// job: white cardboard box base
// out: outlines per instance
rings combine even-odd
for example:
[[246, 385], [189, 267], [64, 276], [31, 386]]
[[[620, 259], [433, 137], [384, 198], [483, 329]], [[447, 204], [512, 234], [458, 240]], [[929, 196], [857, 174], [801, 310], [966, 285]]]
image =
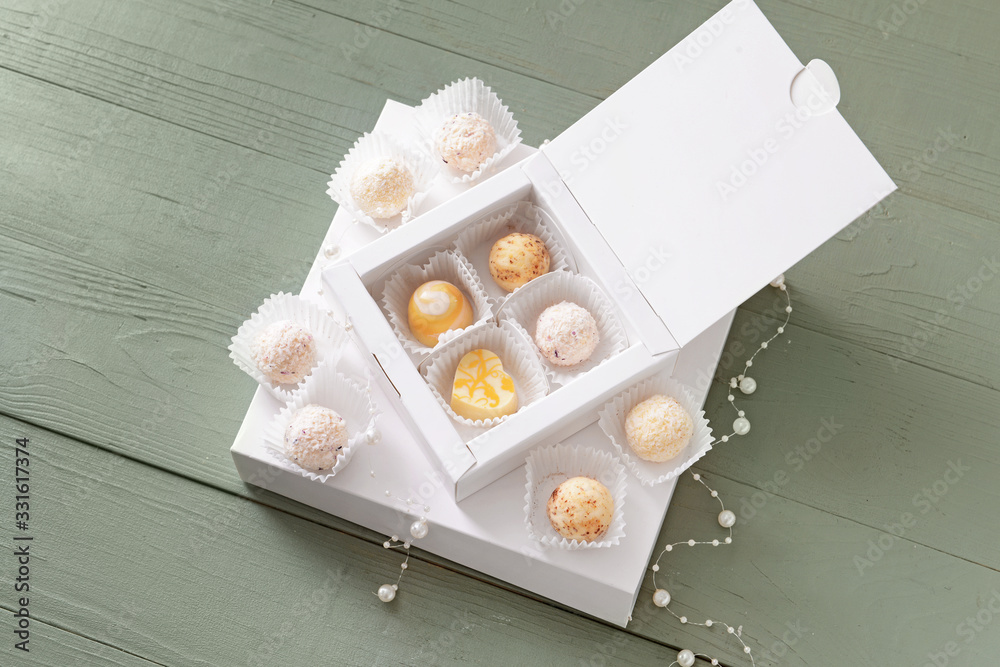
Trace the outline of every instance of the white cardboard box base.
[[[386, 496], [386, 490], [429, 506], [429, 536], [415, 542], [415, 546], [620, 626], [628, 623], [677, 480], [654, 487], [643, 487], [633, 476], [629, 479], [625, 538], [618, 547], [573, 551], [545, 548], [529, 538], [524, 521], [525, 470], [521, 467], [457, 504], [443, 477], [430, 462], [380, 388], [372, 382], [373, 398], [382, 411], [379, 424], [381, 442], [357, 452], [351, 464], [324, 485], [275, 466], [263, 446], [262, 432], [282, 405], [263, 389], [258, 388], [231, 450], [240, 476], [246, 481], [386, 535], [406, 535], [420, 508], [407, 512], [405, 503]], [[732, 312], [682, 349], [673, 376], [695, 390], [703, 404], [732, 321]], [[351, 250], [372, 239], [376, 233], [353, 224], [346, 212], [338, 210], [322, 247], [337, 243]], [[329, 261], [321, 249], [300, 295], [328, 308], [334, 306], [321, 294], [320, 271]], [[611, 444], [594, 420], [564, 441], [614, 452]], [[366, 360], [353, 344], [346, 349], [338, 367], [363, 377], [367, 371]], [[425, 205], [430, 206], [469, 187], [439, 183]], [[376, 128], [409, 109], [389, 101]], [[534, 151], [521, 146], [503, 162], [508, 167]], [[405, 595], [405, 579], [421, 576], [419, 564], [407, 571], [400, 594]], [[372, 591], [398, 574], [390, 569], [382, 580], [372, 582]]]

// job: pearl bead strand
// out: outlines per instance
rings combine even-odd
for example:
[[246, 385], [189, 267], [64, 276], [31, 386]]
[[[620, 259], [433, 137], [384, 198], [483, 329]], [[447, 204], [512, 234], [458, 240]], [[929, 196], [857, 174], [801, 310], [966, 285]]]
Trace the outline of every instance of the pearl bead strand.
[[[786, 301], [784, 322], [776, 329], [776, 333], [761, 343], [758, 349], [746, 360], [743, 373], [729, 380], [730, 392], [727, 397], [729, 403], [738, 414], [733, 423], [733, 432], [722, 436], [711, 444], [726, 443], [732, 436], [749, 434], [751, 425], [744, 412], [736, 406], [734, 389], [738, 388], [745, 395], [752, 395], [758, 388], [757, 382], [747, 374], [757, 355], [768, 348], [769, 344], [784, 333], [793, 310], [784, 275], [780, 275], [769, 284], [784, 293]], [[734, 627], [723, 622], [707, 619], [702, 623], [691, 621], [685, 616], [678, 616], [669, 606], [673, 598], [668, 590], [656, 587], [656, 575], [660, 570], [660, 560], [675, 547], [683, 545], [693, 546], [707, 544], [719, 546], [720, 540], [700, 541], [691, 539], [666, 545], [651, 566], [654, 593], [652, 597], [653, 605], [665, 609], [681, 623], [711, 628], [716, 625], [724, 626], [727, 633], [734, 636], [742, 645], [744, 653], [750, 657], [752, 667], [756, 665], [750, 648], [742, 638], [742, 626]], [[721, 510], [717, 517], [718, 524], [730, 532], [724, 539], [724, 544], [732, 544], [732, 530], [737, 520], [735, 513], [726, 509], [717, 491], [708, 487], [699, 473], [692, 473], [692, 478], [706, 488], [712, 497], [718, 500]], [[697, 654], [688, 649], [682, 649], [670, 666], [693, 667], [698, 656], [707, 660], [715, 667], [720, 661], [705, 654]]]
[[[683, 545], [691, 546], [707, 544], [718, 547], [721, 543], [717, 538], [710, 541], [688, 540], [665, 545], [651, 568], [654, 591], [652, 599], [655, 606], [665, 609], [682, 624], [712, 628], [716, 625], [724, 626], [727, 632], [735, 637], [742, 645], [744, 653], [750, 657], [752, 667], [755, 667], [755, 661], [750, 648], [742, 638], [742, 625], [736, 628], [720, 621], [708, 619], [701, 623], [689, 620], [686, 616], [676, 614], [669, 606], [672, 600], [671, 594], [665, 589], [657, 587], [656, 576], [660, 569], [660, 560], [675, 547]], [[725, 538], [723, 544], [732, 544], [732, 529], [736, 522], [736, 514], [726, 508], [717, 491], [708, 486], [699, 473], [691, 473], [692, 478], [706, 488], [719, 503], [721, 510], [717, 518], [719, 525], [728, 530], [729, 534]], [[715, 665], [719, 664], [718, 660], [705, 654], [696, 654], [687, 649], [678, 652], [676, 660], [670, 664], [682, 667], [693, 667], [696, 657], [701, 657]]]
[[[393, 535], [381, 545], [386, 549], [402, 549], [406, 554], [404, 560], [400, 565], [400, 571], [395, 583], [381, 585], [376, 593], [380, 601], [387, 603], [394, 600], [404, 573], [409, 568], [410, 551], [412, 540], [423, 539], [429, 534], [429, 526], [427, 518], [421, 514], [409, 527], [411, 539], [400, 540], [398, 535]], [[422, 509], [425, 513], [430, 512], [431, 507], [411, 498], [403, 498], [386, 489], [384, 493], [386, 498], [397, 501], [405, 506], [407, 513], [415, 507]], [[380, 434], [376, 432], [369, 435], [367, 445], [377, 445], [380, 441]], [[376, 472], [369, 457], [370, 478], [376, 479]], [[366, 391], [371, 399], [371, 377], [369, 376]]]
[[756, 380], [748, 375], [749, 370], [758, 354], [767, 349], [772, 342], [784, 333], [793, 311], [789, 292], [783, 274], [773, 280], [770, 285], [780, 290], [785, 295], [786, 305], [784, 311], [786, 315], [784, 322], [779, 326], [771, 337], [761, 343], [757, 350], [745, 362], [744, 371], [729, 380], [730, 391], [727, 397], [729, 403], [737, 413], [737, 418], [733, 421], [732, 432], [719, 438], [712, 445], [728, 442], [732, 437], [746, 435], [751, 430], [751, 422], [745, 417], [745, 412], [737, 407], [735, 402], [736, 396], [734, 390], [738, 388], [743, 395], [751, 395], [759, 388]]

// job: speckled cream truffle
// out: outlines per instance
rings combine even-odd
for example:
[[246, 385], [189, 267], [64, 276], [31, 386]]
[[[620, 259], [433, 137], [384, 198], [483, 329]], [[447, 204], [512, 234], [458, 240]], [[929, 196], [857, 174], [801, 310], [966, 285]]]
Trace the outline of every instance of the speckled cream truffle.
[[610, 492], [604, 485], [594, 479], [580, 476], [569, 479], [560, 484], [552, 493], [547, 503], [547, 514], [552, 526], [559, 535], [567, 539], [588, 542], [597, 540], [602, 537], [611, 525], [614, 509], [614, 501]]
[[310, 404], [296, 411], [285, 431], [284, 442], [285, 453], [288, 458], [305, 469], [316, 472], [329, 471], [336, 463], [338, 453], [349, 442], [344, 419], [335, 411], [318, 405]]
[[406, 208], [409, 199], [415, 192], [415, 180], [413, 174], [402, 161], [392, 158], [381, 158], [361, 165], [354, 174], [351, 181], [350, 192], [354, 201], [363, 212], [375, 219], [385, 219], [392, 218]]
[[443, 161], [450, 166], [465, 172], [475, 172], [481, 164], [496, 153], [497, 143], [494, 129], [486, 119], [473, 111], [454, 115], [445, 122], [435, 135], [436, 148]]
[[250, 347], [251, 356], [260, 371], [272, 382], [281, 385], [297, 384], [310, 372], [316, 362], [316, 348], [314, 336], [306, 329], [297, 323], [287, 320], [282, 320], [265, 327], [254, 339]]
[[662, 462], [672, 459], [680, 453], [688, 443], [693, 433], [694, 425], [692, 417], [674, 398], [663, 395], [655, 395], [632, 408], [626, 417], [625, 427], [628, 444], [641, 459], [653, 462]]
[[600, 341], [600, 336], [596, 321], [589, 311], [573, 302], [563, 301], [545, 309], [538, 318], [535, 331], [535, 343], [544, 357], [553, 365], [565, 367], [577, 365], [589, 359]]
[[491, 249], [489, 257], [489, 270], [495, 282], [507, 292], [511, 292], [535, 278], [548, 272], [550, 265], [550, 255], [543, 241], [536, 235], [525, 233], [512, 233], [496, 241]]

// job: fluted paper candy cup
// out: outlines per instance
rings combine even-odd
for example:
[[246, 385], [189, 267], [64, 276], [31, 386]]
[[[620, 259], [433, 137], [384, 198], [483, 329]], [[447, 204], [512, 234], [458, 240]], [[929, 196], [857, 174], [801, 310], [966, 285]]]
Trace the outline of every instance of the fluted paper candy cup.
[[[400, 226], [413, 217], [436, 175], [435, 168], [423, 154], [411, 148], [400, 139], [390, 134], [376, 132], [363, 135], [342, 160], [328, 183], [327, 194], [350, 213], [354, 219], [385, 233]], [[388, 219], [376, 219], [365, 212], [351, 194], [351, 182], [357, 170], [367, 164], [385, 158], [400, 160], [409, 170], [414, 178], [414, 192], [408, 199], [406, 209]]]
[[[265, 448], [280, 467], [315, 481], [325, 482], [347, 466], [356, 450], [363, 445], [376, 442], [378, 438], [377, 423], [378, 412], [368, 389], [368, 382], [343, 374], [324, 364], [294, 392], [290, 399], [269, 424], [264, 433]], [[289, 459], [286, 453], [284, 443], [285, 432], [296, 411], [310, 404], [314, 404], [334, 410], [344, 419], [348, 437], [347, 443], [338, 454], [335, 465], [327, 472], [319, 473], [304, 468]]]
[[384, 284], [381, 302], [388, 319], [399, 339], [406, 349], [420, 357], [424, 357], [432, 351], [468, 328], [450, 330], [440, 335], [438, 345], [432, 348], [420, 343], [412, 334], [409, 327], [408, 314], [409, 301], [414, 291], [423, 283], [433, 280], [444, 280], [461, 289], [470, 300], [473, 311], [473, 324], [490, 320], [493, 315], [492, 307], [482, 283], [475, 269], [456, 253], [448, 251], [439, 251], [421, 266], [407, 265], [395, 272]]
[[[604, 548], [618, 545], [625, 534], [626, 524], [624, 514], [627, 485], [627, 475], [624, 467], [615, 455], [595, 449], [571, 445], [560, 444], [535, 449], [527, 456], [525, 468], [526, 474], [525, 521], [529, 536], [547, 546], [565, 549]], [[559, 535], [552, 526], [547, 513], [548, 498], [563, 481], [579, 476], [588, 477], [596, 480], [607, 487], [613, 498], [614, 506], [611, 524], [601, 539], [590, 542], [568, 539]]]
[[[467, 78], [452, 83], [428, 97], [416, 108], [415, 119], [418, 131], [422, 138], [422, 148], [445, 176], [453, 183], [473, 183], [496, 170], [497, 165], [521, 142], [520, 132], [516, 120], [496, 94], [479, 79]], [[493, 129], [496, 137], [496, 150], [472, 172], [466, 172], [446, 164], [437, 147], [442, 129], [446, 121], [456, 115], [473, 111], [486, 120]]]
[[316, 361], [310, 376], [320, 364], [325, 362], [332, 366], [336, 365], [344, 345], [349, 341], [344, 325], [330, 313], [295, 295], [280, 292], [267, 298], [254, 314], [240, 326], [229, 347], [230, 357], [238, 367], [252, 377], [272, 395], [282, 401], [289, 400], [293, 392], [302, 382], [292, 385], [281, 385], [274, 383], [261, 372], [252, 358], [251, 351], [254, 340], [267, 326], [280, 321], [287, 320], [300, 325], [312, 334], [316, 347]]
[[623, 351], [628, 347], [627, 335], [618, 313], [612, 303], [594, 281], [584, 276], [566, 271], [561, 271], [544, 275], [528, 283], [513, 293], [500, 307], [497, 314], [498, 320], [513, 319], [523, 328], [534, 343], [538, 318], [545, 309], [564, 301], [574, 303], [586, 309], [595, 319], [599, 335], [599, 342], [588, 360], [573, 366], [558, 366], [552, 363], [536, 350], [551, 379], [559, 385], [564, 385]]
[[421, 366], [421, 372], [439, 403], [452, 419], [462, 425], [476, 429], [488, 429], [508, 419], [517, 413], [485, 420], [472, 420], [460, 416], [449, 406], [456, 369], [463, 356], [473, 350], [482, 348], [492, 351], [500, 358], [504, 372], [512, 378], [517, 394], [519, 410], [544, 397], [548, 392], [548, 385], [544, 369], [522, 334], [506, 323], [498, 326], [490, 321], [469, 328], [452, 340], [441, 344], [432, 352]]
[[[652, 486], [676, 478], [712, 449], [712, 431], [692, 392], [684, 385], [669, 377], [654, 377], [637, 384], [609, 401], [599, 413], [599, 424], [629, 469], [643, 485]], [[668, 461], [657, 463], [641, 459], [628, 444], [625, 427], [626, 416], [637, 404], [657, 394], [673, 397], [688, 412], [694, 423], [694, 431], [687, 445], [678, 455]]]
[[455, 251], [466, 258], [478, 272], [488, 295], [496, 305], [508, 298], [509, 294], [493, 280], [489, 270], [489, 256], [494, 243], [506, 235], [517, 232], [532, 234], [540, 238], [545, 245], [550, 255], [549, 273], [565, 270], [576, 271], [576, 263], [555, 226], [539, 208], [528, 202], [519, 202], [469, 226], [457, 236], [453, 245]]

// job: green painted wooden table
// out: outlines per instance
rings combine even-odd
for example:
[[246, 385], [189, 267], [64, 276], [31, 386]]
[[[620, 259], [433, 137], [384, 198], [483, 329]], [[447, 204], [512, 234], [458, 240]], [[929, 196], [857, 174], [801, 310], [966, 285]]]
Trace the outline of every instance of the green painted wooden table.
[[[648, 581], [627, 632], [603, 624], [427, 554], [416, 553], [399, 599], [383, 606], [371, 592], [399, 566], [379, 535], [239, 482], [228, 451], [255, 387], [227, 358], [228, 339], [242, 320], [273, 290], [297, 291], [336, 207], [324, 193], [327, 175], [358, 135], [369, 129], [387, 97], [412, 104], [451, 79], [479, 75], [511, 106], [530, 145], [559, 133], [720, 8], [723, 0], [486, 2], [285, 0], [3, 0], [0, 4], [0, 413], [2, 554], [14, 550], [14, 439], [30, 438], [30, 654], [16, 650], [16, 557], [2, 557], [2, 665], [668, 664], [681, 646], [715, 654], [727, 665], [749, 664], [724, 634], [683, 625], [652, 606]], [[745, 402], [754, 418], [750, 435], [711, 454], [698, 467], [742, 517], [733, 549], [676, 552], [663, 571], [679, 613], [740, 623], [760, 665], [988, 665], [1000, 663], [1000, 451], [997, 444], [1000, 306], [1000, 80], [1000, 6], [992, 0], [761, 0], [761, 8], [801, 59], [822, 58], [834, 66], [844, 91], [841, 110], [901, 189], [787, 273], [798, 305], [786, 339], [753, 368], [761, 388]], [[775, 292], [766, 290], [740, 308], [706, 411], [728, 420], [724, 383], [771, 317]], [[679, 486], [661, 537], [679, 539], [711, 525], [714, 507], [687, 477]]]

